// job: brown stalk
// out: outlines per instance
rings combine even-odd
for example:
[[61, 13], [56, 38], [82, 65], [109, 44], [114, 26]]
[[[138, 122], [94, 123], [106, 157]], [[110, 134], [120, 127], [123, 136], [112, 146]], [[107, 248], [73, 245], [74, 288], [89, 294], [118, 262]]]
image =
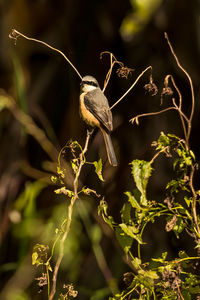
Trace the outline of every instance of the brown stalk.
[[81, 171], [83, 166], [85, 162], [84, 156], [87, 151], [90, 137], [91, 135], [89, 131], [87, 131], [87, 135], [85, 145], [83, 150], [80, 155], [80, 162], [75, 178], [73, 183], [74, 193], [73, 197], [71, 199], [70, 206], [69, 204], [68, 210], [66, 227], [60, 242], [59, 252], [55, 267], [54, 269], [52, 281], [53, 282], [50, 294], [48, 300], [52, 300], [56, 292], [57, 278], [60, 265], [64, 256], [64, 244], [69, 232], [71, 224], [74, 204], [78, 197], [78, 182]]

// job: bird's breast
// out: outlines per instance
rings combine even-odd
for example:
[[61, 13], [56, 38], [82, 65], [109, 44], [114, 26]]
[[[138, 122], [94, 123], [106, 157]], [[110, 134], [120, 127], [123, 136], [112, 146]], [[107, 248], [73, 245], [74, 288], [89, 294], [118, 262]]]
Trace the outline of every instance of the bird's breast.
[[84, 100], [85, 93], [82, 93], [80, 96], [80, 114], [83, 120], [89, 125], [93, 127], [98, 126], [96, 127], [100, 127], [100, 123], [92, 113], [87, 109], [85, 105]]

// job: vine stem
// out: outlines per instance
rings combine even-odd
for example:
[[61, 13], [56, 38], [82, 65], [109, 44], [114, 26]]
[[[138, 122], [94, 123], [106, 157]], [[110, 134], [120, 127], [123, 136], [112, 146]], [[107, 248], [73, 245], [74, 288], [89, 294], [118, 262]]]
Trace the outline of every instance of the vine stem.
[[91, 134], [88, 130], [85, 145], [83, 150], [80, 155], [80, 163], [77, 171], [76, 174], [73, 185], [74, 189], [74, 194], [71, 200], [70, 204], [68, 208], [67, 219], [66, 228], [62, 237], [60, 241], [59, 253], [54, 270], [53, 275], [52, 282], [52, 288], [48, 300], [52, 300], [53, 299], [56, 292], [57, 278], [60, 265], [64, 256], [64, 244], [69, 232], [71, 224], [73, 211], [74, 204], [78, 197], [78, 180], [83, 166], [85, 162], [85, 160], [84, 156], [87, 151], [90, 138]]

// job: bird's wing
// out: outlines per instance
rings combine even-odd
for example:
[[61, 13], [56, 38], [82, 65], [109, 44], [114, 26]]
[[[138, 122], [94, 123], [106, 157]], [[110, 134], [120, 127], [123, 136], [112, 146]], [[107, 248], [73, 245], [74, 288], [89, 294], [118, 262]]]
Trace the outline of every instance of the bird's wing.
[[100, 89], [96, 89], [92, 91], [87, 93], [84, 98], [84, 103], [86, 107], [98, 120], [101, 124], [104, 129], [108, 132], [112, 131], [113, 127], [112, 122], [112, 114], [109, 107], [108, 100]]

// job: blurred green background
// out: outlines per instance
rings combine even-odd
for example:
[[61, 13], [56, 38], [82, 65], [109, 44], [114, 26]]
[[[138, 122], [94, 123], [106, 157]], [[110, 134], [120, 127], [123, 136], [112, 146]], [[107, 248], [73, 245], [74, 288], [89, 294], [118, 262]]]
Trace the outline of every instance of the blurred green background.
[[[118, 60], [135, 71], [127, 79], [119, 78], [114, 71], [105, 93], [111, 106], [126, 91], [137, 77], [147, 66], [152, 65], [154, 82], [158, 85], [159, 93], [153, 98], [142, 88], [148, 81], [148, 73], [144, 76], [128, 96], [113, 109], [114, 130], [112, 137], [119, 163], [117, 168], [109, 167], [101, 134], [97, 130], [92, 139], [87, 155], [88, 161], [102, 159], [104, 164], [103, 171], [106, 182], [99, 182], [91, 167], [85, 168], [81, 176], [82, 184], [105, 196], [110, 213], [118, 220], [125, 197], [124, 192], [134, 188], [129, 163], [134, 159], [151, 160], [153, 153], [151, 144], [159, 135], [161, 131], [173, 133], [183, 137], [181, 124], [176, 112], [172, 111], [161, 115], [142, 119], [139, 126], [133, 125], [128, 121], [137, 114], [160, 110], [170, 105], [170, 99], [164, 99], [161, 107], [161, 93], [164, 79], [167, 74], [173, 74], [183, 96], [184, 110], [187, 114], [191, 107], [189, 86], [186, 78], [177, 66], [164, 37], [166, 31], [182, 64], [192, 77], [197, 101], [190, 144], [199, 161], [199, 87], [200, 65], [200, 0], [170, 0], [106, 0], [60, 0], [56, 1], [40, 0], [0, 0], [0, 89], [13, 97], [22, 111], [32, 117], [35, 122], [45, 133], [55, 148], [50, 151], [52, 155], [47, 155], [42, 146], [13, 115], [10, 111], [5, 109], [0, 112], [0, 236], [0, 299], [6, 300], [47, 299], [46, 286], [41, 292], [35, 279], [41, 276], [42, 269], [31, 266], [31, 257], [33, 246], [38, 243], [51, 246], [55, 238], [55, 229], [60, 226], [66, 216], [67, 198], [54, 193], [55, 187], [50, 180], [50, 175], [54, 173], [56, 168], [54, 156], [69, 139], [77, 140], [83, 146], [86, 135], [86, 127], [79, 115], [79, 92], [80, 80], [73, 70], [59, 54], [42, 45], [19, 38], [16, 44], [8, 37], [13, 27], [28, 36], [42, 40], [64, 52], [77, 68], [82, 75], [94, 75], [102, 86], [109, 67], [109, 57], [105, 56], [100, 60], [101, 51], [111, 51]], [[100, 200], [94, 197], [85, 197], [81, 204], [77, 204], [69, 237], [66, 242], [65, 253], [58, 280], [58, 291], [63, 292], [63, 284], [73, 283], [74, 287], [79, 292], [78, 299], [107, 299], [111, 292], [105, 278], [115, 278], [119, 288], [123, 288], [123, 273], [130, 269], [123, 259], [123, 254], [113, 234], [96, 212]], [[143, 257], [147, 259], [164, 251], [174, 255], [183, 247], [190, 252], [189, 238], [177, 241], [173, 235], [164, 234], [164, 223], [155, 224], [144, 234], [147, 245], [143, 247]], [[165, 183], [172, 177], [168, 161], [160, 159], [155, 164], [157, 171], [152, 177], [149, 187], [150, 200], [162, 201], [165, 197]], [[95, 243], [100, 246], [108, 267], [103, 273], [100, 269], [93, 251]], [[69, 173], [68, 183], [71, 188], [72, 180]]]

